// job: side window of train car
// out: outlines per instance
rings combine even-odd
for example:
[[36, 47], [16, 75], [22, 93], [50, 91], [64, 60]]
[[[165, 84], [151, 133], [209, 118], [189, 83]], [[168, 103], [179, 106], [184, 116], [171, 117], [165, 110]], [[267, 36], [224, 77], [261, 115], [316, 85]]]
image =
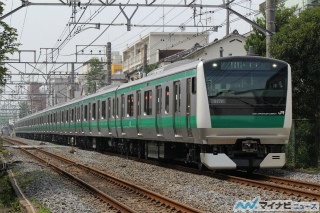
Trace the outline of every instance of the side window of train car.
[[102, 101], [101, 104], [101, 119], [105, 119], [106, 117], [106, 101]]
[[80, 112], [80, 107], [77, 107], [76, 116], [77, 121], [80, 121], [80, 114], [81, 110]]
[[61, 123], [65, 122], [64, 121], [64, 111], [62, 109], [61, 114]]
[[168, 97], [170, 97], [170, 93], [169, 86], [166, 86], [165, 91], [165, 113], [168, 114], [169, 112], [169, 102], [170, 98]]
[[196, 94], [196, 77], [192, 77], [192, 93], [195, 94]]
[[115, 110], [116, 112], [116, 105], [115, 107], [116, 103], [115, 105], [115, 100], [113, 97], [112, 102], [112, 117], [115, 118], [116, 114]]
[[121, 112], [121, 117], [124, 118], [125, 116], [125, 99], [123, 93], [121, 96], [121, 110], [120, 114]]
[[149, 91], [145, 91], [144, 94], [144, 115], [152, 115], [152, 90], [147, 90]]
[[181, 89], [180, 82], [174, 82], [174, 97], [175, 103], [174, 101], [175, 112], [180, 112], [181, 98], [181, 91], [180, 91]]
[[132, 93], [131, 95], [127, 95], [127, 117], [131, 117], [133, 116], [134, 108], [134, 98]]
[[157, 86], [156, 89], [156, 112], [157, 114], [161, 114], [162, 108], [162, 90], [161, 86]]
[[120, 117], [119, 116], [119, 99], [117, 96], [115, 106], [116, 114], [116, 118]]
[[74, 117], [75, 113], [74, 112], [74, 108], [72, 108], [71, 111], [71, 122], [75, 121], [74, 120]]
[[84, 108], [84, 121], [87, 121], [88, 119], [88, 105], [85, 105]]
[[95, 120], [96, 118], [96, 103], [92, 103], [92, 120]]
[[107, 109], [107, 113], [108, 119], [110, 119], [112, 114], [111, 109], [111, 98], [108, 98], [108, 102], [107, 105], [108, 105]]
[[70, 122], [69, 121], [69, 109], [66, 109], [66, 123]]
[[137, 91], [137, 116], [140, 116], [141, 114], [141, 91]]

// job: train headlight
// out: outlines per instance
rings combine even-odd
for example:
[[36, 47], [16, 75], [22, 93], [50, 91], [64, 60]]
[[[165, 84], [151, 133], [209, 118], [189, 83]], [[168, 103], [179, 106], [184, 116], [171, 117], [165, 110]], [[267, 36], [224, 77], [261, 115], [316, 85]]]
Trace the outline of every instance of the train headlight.
[[253, 152], [257, 151], [257, 147], [258, 147], [257, 141], [247, 140], [246, 141], [242, 141], [242, 151], [247, 152]]

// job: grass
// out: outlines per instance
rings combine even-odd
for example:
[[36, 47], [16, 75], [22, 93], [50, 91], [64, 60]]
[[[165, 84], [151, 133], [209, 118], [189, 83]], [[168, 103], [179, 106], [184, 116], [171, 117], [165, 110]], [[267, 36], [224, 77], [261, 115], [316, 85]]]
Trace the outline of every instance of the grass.
[[7, 174], [6, 174], [1, 177], [0, 178], [0, 212], [7, 212], [12, 213], [17, 212], [21, 212], [21, 208], [18, 200], [12, 187], [10, 183], [9, 178]]

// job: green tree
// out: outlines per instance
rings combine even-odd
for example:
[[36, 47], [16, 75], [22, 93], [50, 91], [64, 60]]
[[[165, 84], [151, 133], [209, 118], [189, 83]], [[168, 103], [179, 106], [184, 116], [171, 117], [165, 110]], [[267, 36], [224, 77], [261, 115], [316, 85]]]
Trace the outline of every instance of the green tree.
[[[252, 34], [247, 38], [245, 46], [246, 51], [248, 51], [250, 46], [253, 46], [255, 54], [262, 56], [266, 56], [266, 37], [264, 33], [255, 28], [254, 28]], [[288, 23], [289, 20], [293, 17], [294, 17], [294, 12], [296, 11], [296, 7], [289, 8], [285, 8], [283, 3], [277, 3], [275, 15], [276, 22], [275, 25], [275, 31], [278, 32], [281, 28], [283, 26]], [[263, 17], [257, 18], [255, 22], [260, 26], [264, 28], [266, 28], [266, 19], [265, 8], [262, 8], [261, 14], [262, 12]]]
[[[7, 69], [4, 65], [4, 61], [8, 59], [7, 53], [8, 54], [13, 54], [15, 50], [16, 51], [19, 44], [15, 43], [17, 39], [17, 33], [16, 29], [12, 28], [4, 22], [0, 20], [0, 85], [4, 85], [6, 81], [5, 82], [5, 78], [8, 74], [7, 73]], [[4, 3], [0, 1], [0, 16], [2, 16], [4, 11], [3, 7]]]
[[89, 71], [86, 78], [88, 90], [88, 93], [93, 93], [97, 91], [97, 89], [102, 87], [106, 85], [106, 74], [107, 73], [103, 72], [103, 64], [96, 58], [92, 58], [87, 62], [89, 65]]
[[308, 9], [300, 13], [298, 17], [291, 18], [288, 24], [282, 27], [280, 31], [273, 37], [271, 44], [271, 54], [276, 58], [281, 59], [287, 62], [291, 65], [292, 69], [293, 97], [293, 106], [295, 118], [314, 119], [320, 119], [320, 92], [319, 88], [320, 82], [320, 16], [320, 8], [316, 8], [312, 9]]
[[295, 121], [296, 145], [295, 143], [296, 155], [296, 166], [304, 167], [309, 166], [314, 167], [320, 154], [318, 147], [320, 142], [320, 92], [319, 88], [320, 82], [320, 14], [320, 8], [306, 9], [296, 17], [290, 19], [288, 24], [282, 27], [278, 33], [273, 38], [271, 44], [271, 54], [276, 58], [281, 59], [287, 62], [291, 65], [292, 71], [293, 99], [293, 119], [304, 119]]

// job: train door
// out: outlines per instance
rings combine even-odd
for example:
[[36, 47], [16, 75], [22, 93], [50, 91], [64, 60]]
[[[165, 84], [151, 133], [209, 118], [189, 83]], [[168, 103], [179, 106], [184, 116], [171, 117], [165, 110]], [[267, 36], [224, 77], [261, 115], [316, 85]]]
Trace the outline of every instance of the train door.
[[175, 137], [181, 137], [182, 135], [182, 130], [181, 130], [183, 123], [181, 109], [181, 85], [180, 81], [176, 81], [178, 82], [174, 82], [174, 89], [173, 93], [174, 97], [174, 111], [173, 115], [174, 131]]
[[163, 136], [162, 113], [162, 90], [161, 86], [157, 86], [156, 89], [156, 128], [157, 136]]
[[137, 103], [136, 110], [137, 110], [136, 113], [136, 124], [137, 134], [140, 135], [141, 135], [139, 127], [139, 123], [141, 122], [141, 91], [139, 91], [141, 90], [137, 91], [136, 96], [137, 94], [137, 98], [136, 105]]

